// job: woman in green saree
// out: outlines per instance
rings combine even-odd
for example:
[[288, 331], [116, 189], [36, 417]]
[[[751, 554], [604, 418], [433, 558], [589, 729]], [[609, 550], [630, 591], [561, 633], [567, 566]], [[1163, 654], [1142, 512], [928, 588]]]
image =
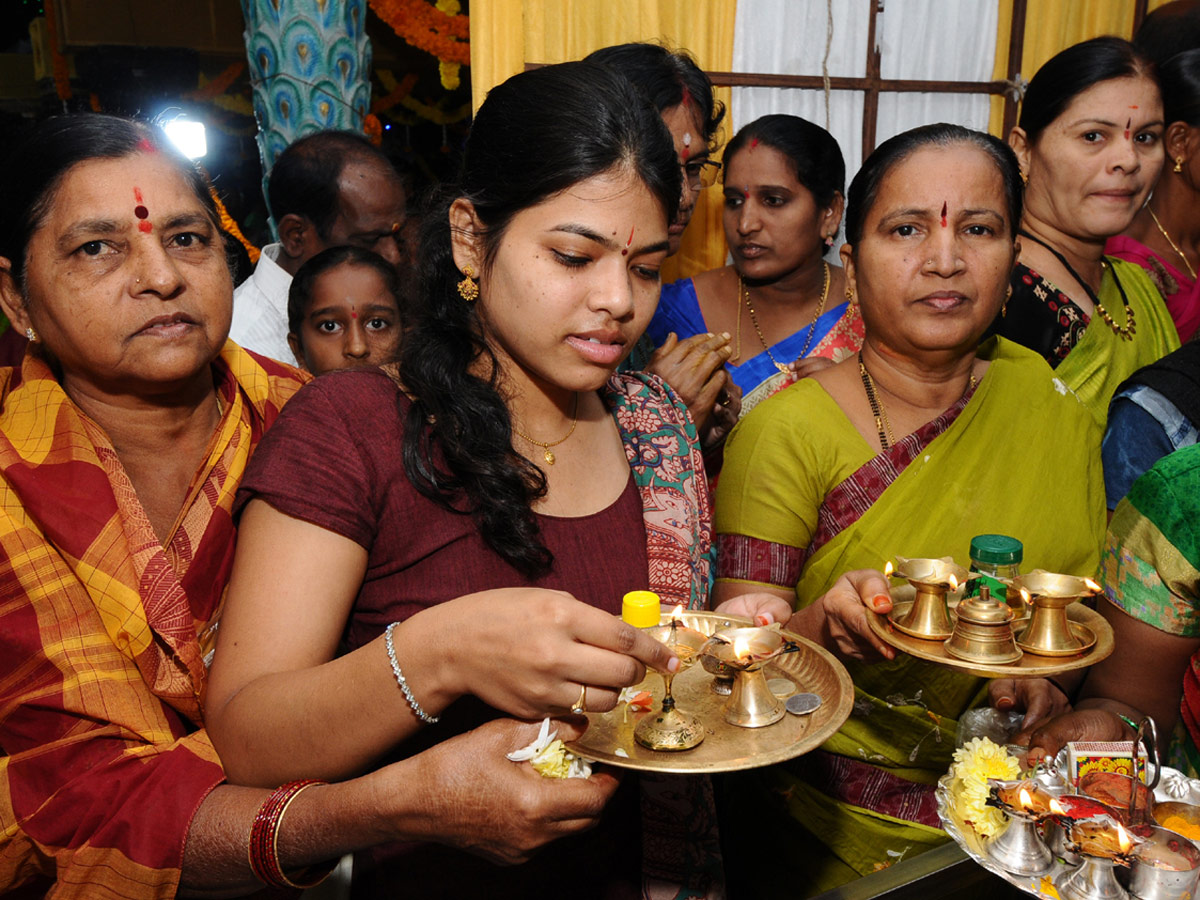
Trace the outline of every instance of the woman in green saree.
[[1164, 120], [1161, 93], [1151, 65], [1127, 40], [1103, 36], [1069, 47], [1044, 64], [1033, 78], [1024, 98], [1019, 124], [1008, 137], [1026, 181], [1019, 262], [1011, 276], [1012, 299], [993, 327], [996, 333], [1039, 352], [1103, 427], [1112, 393], [1129, 375], [1179, 347], [1178, 334], [1165, 304], [1146, 271], [1134, 263], [1103, 255], [1106, 240], [1125, 231], [1146, 201], [1162, 169]]
[[[1104, 529], [1104, 494], [1099, 462], [1099, 428], [1086, 409], [1037, 354], [1001, 339], [979, 341], [1007, 298], [1006, 285], [1019, 249], [1015, 239], [1021, 208], [1019, 174], [1012, 152], [996, 139], [952, 125], [933, 125], [899, 135], [876, 149], [851, 184], [843, 262], [867, 328], [862, 354], [816, 374], [769, 399], [746, 416], [730, 438], [716, 502], [719, 555], [716, 600], [727, 601], [764, 590], [794, 605], [793, 627], [801, 626], [814, 606], [827, 606], [831, 587], [848, 570], [878, 569], [894, 555], [966, 558], [972, 535], [989, 532], [1007, 533], [1024, 541], [1026, 566], [1086, 575], [1095, 571]], [[740, 848], [731, 848], [730, 888], [740, 879], [746, 897], [824, 890], [945, 841], [936, 813], [932, 786], [951, 764], [957, 717], [987, 696], [984, 681], [887, 651], [883, 662], [849, 661], [857, 696], [851, 719], [821, 750], [788, 764], [749, 774], [730, 784], [730, 819], [763, 823], [753, 837], [759, 858], [775, 849], [789, 861], [784, 873], [739, 877]], [[1020, 688], [1029, 716], [1045, 711], [1052, 688], [1040, 681]], [[857, 570], [850, 580], [878, 585], [877, 577]]]

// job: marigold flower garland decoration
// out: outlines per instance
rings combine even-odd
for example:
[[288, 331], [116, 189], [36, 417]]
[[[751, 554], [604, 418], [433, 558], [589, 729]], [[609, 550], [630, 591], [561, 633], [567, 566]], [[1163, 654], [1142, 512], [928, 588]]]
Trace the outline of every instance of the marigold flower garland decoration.
[[1012, 780], [1020, 776], [1020, 764], [1005, 749], [986, 738], [974, 738], [953, 754], [955, 762], [950, 771], [951, 780], [950, 791], [963, 818], [981, 836], [992, 837], [1003, 829], [1008, 820], [999, 809], [985, 805], [990, 793], [989, 779]]
[[234, 237], [245, 247], [252, 263], [256, 264], [261, 254], [261, 250], [253, 245], [243, 234], [238, 224], [228, 212], [216, 191], [210, 185], [210, 194], [215, 204], [219, 216], [222, 229]]
[[369, 0], [370, 8], [404, 40], [411, 45], [438, 57], [443, 86], [452, 91], [459, 83], [459, 66], [470, 64], [469, 31], [469, 17], [458, 14], [460, 9], [459, 0], [440, 0], [434, 5], [422, 0]]

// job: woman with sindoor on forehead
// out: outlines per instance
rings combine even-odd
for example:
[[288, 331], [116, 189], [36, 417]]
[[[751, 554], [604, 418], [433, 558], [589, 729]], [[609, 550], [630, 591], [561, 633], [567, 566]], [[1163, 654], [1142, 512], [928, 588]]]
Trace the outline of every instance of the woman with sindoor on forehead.
[[[850, 185], [843, 264], [866, 327], [862, 351], [779, 392], [745, 415], [730, 437], [715, 505], [719, 552], [715, 599], [735, 605], [744, 593], [769, 592], [790, 627], [823, 642], [845, 659], [856, 688], [856, 706], [845, 726], [819, 750], [791, 763], [732, 778], [727, 793], [732, 821], [756, 821], [753, 841], [729, 850], [730, 885], [750, 896], [781, 897], [800, 871], [810, 878], [802, 890], [822, 891], [944, 842], [933, 796], [934, 783], [950, 766], [957, 717], [984, 699], [984, 681], [895, 652], [871, 635], [863, 615], [826, 617], [819, 630], [809, 628], [811, 612], [841, 601], [834, 582], [842, 576], [882, 614], [892, 609], [887, 582], [878, 570], [893, 557], [952, 557], [965, 563], [974, 534], [1007, 533], [1023, 540], [1027, 565], [1090, 575], [1098, 560], [1104, 520], [1098, 425], [1037, 354], [1003, 339], [980, 340], [1004, 301], [1017, 250], [1015, 232], [1021, 209], [1018, 167], [1010, 149], [993, 137], [942, 123], [892, 137], [873, 152]], [[1066, 704], [1046, 681], [992, 684], [1025, 709], [1030, 723]], [[852, 639], [867, 633], [874, 642], [874, 658], [862, 659]], [[777, 876], [752, 860], [787, 858], [792, 862]]]
[[264, 873], [277, 885], [309, 881], [305, 867], [387, 840], [427, 838], [489, 851], [515, 862], [564, 831], [587, 827], [615, 786], [601, 779], [555, 786], [502, 758], [534, 737], [537, 726], [501, 720], [403, 761], [332, 785], [238, 787], [228, 783], [202, 718], [211, 656], [233, 555], [233, 501], [248, 459], [306, 376], [228, 342], [233, 288], [215, 208], [206, 179], [171, 147], [160, 130], [115, 117], [89, 114], [50, 119], [11, 148], [0, 173], [0, 306], [31, 343], [19, 369], [0, 369], [0, 743], [0, 891], [137, 898], [247, 894], [262, 889]]
[[1200, 264], [1200, 48], [1175, 55], [1157, 68], [1163, 92], [1164, 118], [1164, 160], [1161, 174], [1149, 199], [1123, 233], [1108, 240], [1105, 253], [1135, 263], [1145, 268], [1164, 299], [1182, 341], [1186, 343], [1200, 328], [1200, 281], [1197, 277], [1197, 268]]
[[[612, 374], [653, 313], [681, 176], [669, 135], [658, 113], [625, 78], [601, 66], [576, 61], [524, 72], [491, 90], [471, 125], [460, 179], [425, 222], [421, 305], [396, 367], [328, 373], [303, 391], [280, 419], [243, 482], [239, 548], [213, 672], [209, 717], [228, 770], [250, 783], [273, 783], [307, 771], [332, 779], [445, 739], [505, 711], [523, 717], [614, 709], [620, 689], [640, 681], [647, 665], [678, 665], [666, 648], [617, 619], [624, 592], [651, 587], [668, 603], [706, 607], [711, 545], [709, 502], [694, 426], [680, 400], [654, 376]], [[557, 845], [522, 867], [501, 868], [455, 849], [425, 843], [399, 846], [356, 864], [356, 889], [368, 894], [400, 883], [422, 897], [532, 897], [552, 885], [569, 884], [572, 896], [638, 896], [643, 873], [638, 778], [626, 778], [595, 831]], [[659, 877], [712, 855], [690, 835], [712, 824], [695, 809], [667, 815], [646, 804]], [[407, 698], [399, 690], [390, 657], [406, 676]], [[679, 871], [713, 881], [720, 873]]]
[[1134, 371], [1179, 347], [1178, 334], [1162, 299], [1146, 272], [1138, 265], [1103, 255], [1106, 240], [1127, 230], [1158, 178], [1162, 167], [1163, 106], [1152, 65], [1126, 40], [1104, 36], [1069, 47], [1043, 65], [1026, 90], [1019, 121], [1009, 137], [1026, 181], [1018, 263], [1011, 280], [1013, 294], [993, 326], [993, 332], [1035, 350], [1047, 360], [1065, 384], [1083, 400], [1103, 427], [1114, 390]]
[[743, 393], [742, 415], [776, 390], [858, 351], [863, 329], [857, 306], [849, 303], [842, 269], [825, 260], [842, 222], [844, 162], [835, 138], [819, 126], [793, 115], [768, 115], [743, 127], [724, 150], [723, 225], [733, 264], [666, 285], [647, 334], [658, 345], [706, 332], [726, 332], [734, 336], [726, 369]]

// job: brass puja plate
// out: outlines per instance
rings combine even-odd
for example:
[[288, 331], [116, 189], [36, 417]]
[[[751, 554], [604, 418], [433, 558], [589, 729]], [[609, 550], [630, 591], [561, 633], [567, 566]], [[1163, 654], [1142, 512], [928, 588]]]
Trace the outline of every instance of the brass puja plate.
[[[909, 636], [892, 627], [887, 617], [868, 611], [866, 616], [873, 632], [892, 647], [913, 656], [980, 677], [1046, 677], [1094, 665], [1111, 654], [1114, 644], [1112, 628], [1102, 615], [1076, 601], [1065, 609], [1072, 632], [1084, 642], [1085, 648], [1067, 655], [1039, 655], [1026, 651], [1019, 661], [1006, 664], [989, 664], [960, 660], [947, 653], [942, 639], [929, 640]], [[898, 615], [911, 601], [912, 592], [908, 585], [903, 585], [909, 590], [894, 589], [892, 593], [894, 606], [892, 615]], [[1015, 630], [1019, 638], [1022, 628], [1019, 620]]]
[[[783, 630], [783, 637], [798, 644], [800, 649], [780, 655], [765, 666], [766, 679], [785, 679], [793, 684], [792, 693], [810, 692], [821, 696], [821, 706], [809, 715], [786, 715], [776, 723], [760, 728], [743, 728], [726, 723], [724, 713], [729, 697], [715, 694], [710, 687], [714, 677], [698, 662], [673, 678], [673, 693], [680, 710], [703, 721], [707, 734], [701, 744], [686, 751], [655, 751], [639, 745], [632, 734], [641, 717], [658, 713], [664, 690], [663, 677], [652, 672], [632, 691], [650, 691], [654, 704], [650, 712], [636, 712], [623, 703], [607, 713], [588, 713], [589, 727], [580, 739], [567, 745], [570, 751], [592, 761], [634, 770], [684, 774], [717, 773], [749, 769], [781, 762], [815, 749], [837, 731], [849, 716], [855, 696], [849, 674], [830, 652], [803, 638]], [[680, 616], [682, 624], [708, 635], [726, 627], [753, 625], [749, 620], [703, 611], [683, 611]], [[669, 616], [663, 614], [662, 624], [669, 623]]]

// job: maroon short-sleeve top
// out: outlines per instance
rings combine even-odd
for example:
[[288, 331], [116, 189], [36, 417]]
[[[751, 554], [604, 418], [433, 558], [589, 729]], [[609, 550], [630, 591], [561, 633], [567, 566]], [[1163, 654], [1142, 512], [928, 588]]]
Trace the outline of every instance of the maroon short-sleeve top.
[[402, 441], [409, 402], [390, 377], [378, 369], [337, 371], [316, 379], [293, 398], [255, 452], [239, 492], [237, 510], [256, 496], [284, 513], [345, 536], [366, 548], [369, 562], [345, 637], [349, 650], [371, 641], [393, 621], [401, 621], [422, 609], [465, 594], [501, 587], [533, 586], [563, 590], [596, 607], [618, 614], [624, 592], [647, 587], [648, 566], [641, 500], [632, 476], [614, 503], [592, 515], [570, 518], [538, 515], [542, 538], [555, 560], [548, 574], [531, 580], [503, 560], [484, 542], [471, 516], [451, 512], [419, 493], [406, 476], [402, 461]]

